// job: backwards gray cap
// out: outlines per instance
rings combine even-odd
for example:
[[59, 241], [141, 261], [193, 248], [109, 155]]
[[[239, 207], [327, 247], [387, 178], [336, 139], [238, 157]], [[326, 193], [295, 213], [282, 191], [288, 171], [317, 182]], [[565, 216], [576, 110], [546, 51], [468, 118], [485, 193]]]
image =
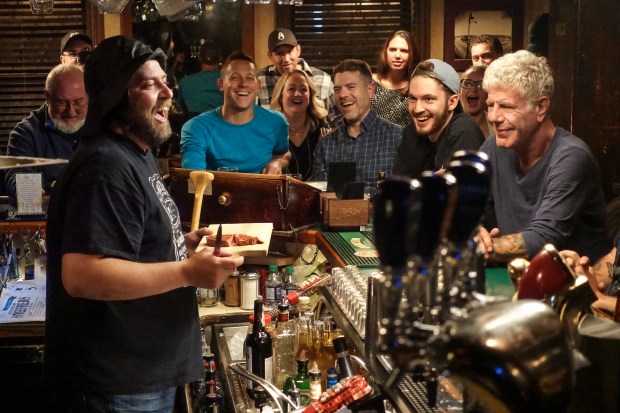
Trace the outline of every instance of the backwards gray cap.
[[416, 67], [411, 76], [411, 78], [420, 75], [428, 76], [439, 81], [455, 94], [458, 94], [460, 90], [460, 79], [457, 73], [453, 67], [443, 61], [436, 59], [429, 59], [422, 62]]
[[129, 81], [142, 64], [151, 59], [156, 59], [164, 71], [167, 59], [161, 48], [154, 51], [147, 45], [137, 40], [122, 36], [115, 36], [103, 40], [93, 51], [87, 59], [84, 68], [84, 82], [86, 91], [89, 97], [89, 104], [85, 124], [81, 131], [82, 136], [90, 135], [98, 132], [101, 128], [101, 123], [107, 114], [118, 105], [126, 94]]

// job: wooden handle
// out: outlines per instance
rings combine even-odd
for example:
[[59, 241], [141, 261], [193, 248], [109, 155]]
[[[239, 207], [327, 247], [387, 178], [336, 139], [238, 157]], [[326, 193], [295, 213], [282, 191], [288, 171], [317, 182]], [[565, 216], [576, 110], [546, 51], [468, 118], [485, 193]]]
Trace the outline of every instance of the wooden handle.
[[205, 189], [209, 183], [213, 181], [214, 177], [212, 173], [205, 171], [191, 171], [189, 176], [195, 187], [195, 197], [193, 209], [192, 214], [191, 227], [191, 231], [195, 231], [198, 227], [200, 219], [203, 198]]

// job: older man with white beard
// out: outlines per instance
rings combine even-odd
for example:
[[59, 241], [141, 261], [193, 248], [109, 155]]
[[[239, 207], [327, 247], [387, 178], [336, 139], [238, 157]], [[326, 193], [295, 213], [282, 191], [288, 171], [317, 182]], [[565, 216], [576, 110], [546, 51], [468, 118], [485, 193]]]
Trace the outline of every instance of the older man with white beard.
[[[31, 113], [16, 125], [9, 135], [7, 155], [16, 156], [69, 159], [72, 155], [87, 114], [88, 100], [84, 85], [84, 73], [82, 65], [66, 65], [60, 64], [52, 69], [46, 78], [44, 94], [46, 101], [41, 107]], [[6, 171], [4, 179], [6, 194], [15, 195], [15, 173], [41, 172], [43, 189], [48, 192], [66, 166], [63, 165], [52, 165], [43, 167], [14, 169]]]

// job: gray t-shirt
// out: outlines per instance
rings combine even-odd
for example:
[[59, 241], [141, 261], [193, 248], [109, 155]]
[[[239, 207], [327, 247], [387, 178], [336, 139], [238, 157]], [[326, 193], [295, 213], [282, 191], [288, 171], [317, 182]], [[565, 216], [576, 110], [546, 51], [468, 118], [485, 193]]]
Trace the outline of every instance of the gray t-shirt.
[[606, 231], [605, 218], [605, 202], [600, 181], [598, 165], [590, 150], [584, 142], [558, 126], [551, 144], [536, 165], [524, 176], [520, 170], [516, 152], [510, 149], [497, 147], [495, 136], [491, 136], [480, 149], [489, 155], [492, 166], [492, 188], [497, 224], [501, 235], [522, 233], [530, 258], [539, 252], [546, 243], [551, 243], [558, 249], [570, 249], [587, 256], [594, 262], [606, 254], [611, 250], [611, 243]]

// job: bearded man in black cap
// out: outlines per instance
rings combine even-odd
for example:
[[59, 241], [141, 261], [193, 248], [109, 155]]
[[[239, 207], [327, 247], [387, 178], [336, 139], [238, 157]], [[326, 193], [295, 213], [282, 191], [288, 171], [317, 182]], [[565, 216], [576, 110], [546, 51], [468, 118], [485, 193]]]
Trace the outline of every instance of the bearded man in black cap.
[[77, 150], [51, 197], [48, 215], [48, 247], [45, 372], [53, 397], [54, 411], [131, 411], [172, 412], [177, 387], [200, 378], [203, 370], [199, 321], [195, 287], [216, 289], [244, 258], [214, 257], [211, 249], [195, 251], [201, 237], [210, 233], [206, 228], [184, 235], [181, 229], [179, 214], [161, 179], [151, 149], [165, 141], [171, 134], [167, 116], [173, 94], [166, 84], [165, 54], [128, 37], [117, 36], [103, 40], [85, 64], [85, 87], [90, 98], [88, 115]]

